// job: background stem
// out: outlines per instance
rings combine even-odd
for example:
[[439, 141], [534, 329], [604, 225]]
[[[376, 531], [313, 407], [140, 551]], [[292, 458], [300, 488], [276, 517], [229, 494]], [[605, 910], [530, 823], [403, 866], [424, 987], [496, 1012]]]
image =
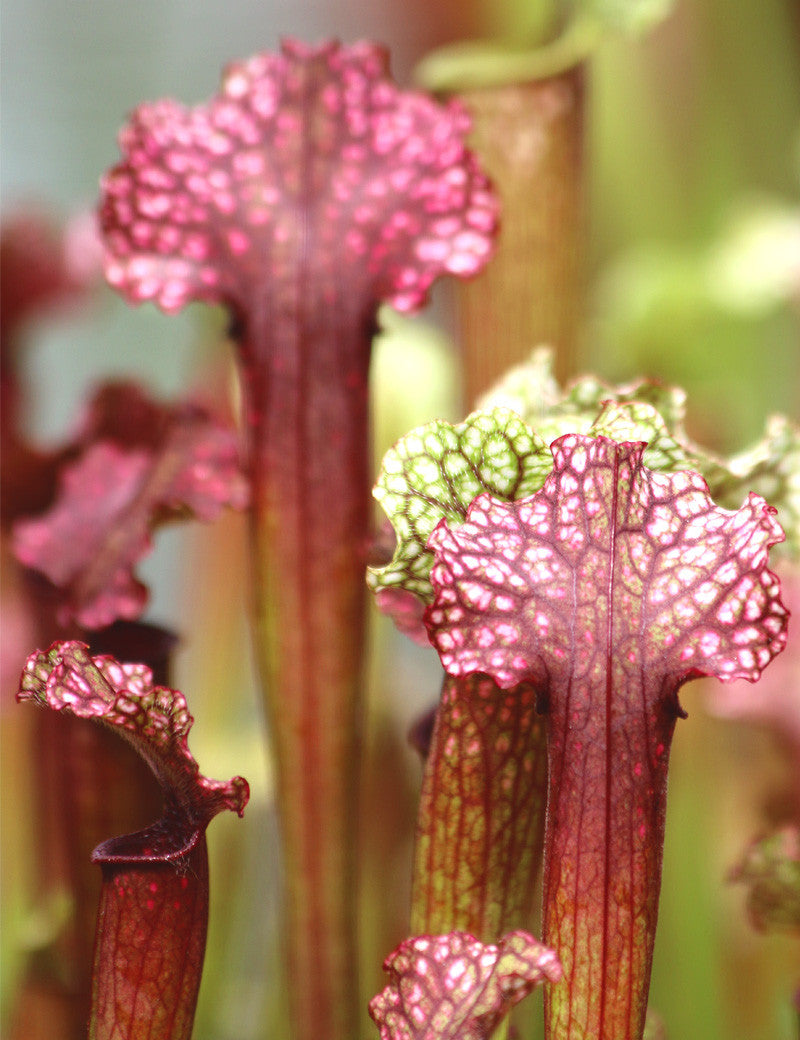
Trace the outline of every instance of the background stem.
[[675, 723], [674, 707], [667, 696], [656, 698], [657, 688], [643, 688], [636, 681], [615, 687], [599, 682], [593, 685], [575, 680], [551, 690], [548, 724], [548, 811], [545, 847], [543, 941], [557, 951], [565, 973], [562, 981], [545, 991], [545, 1037], [556, 1040], [641, 1040], [645, 1021], [659, 898], [665, 822], [668, 755]]
[[508, 368], [523, 361], [539, 344], [555, 347], [555, 375], [560, 381], [573, 374], [578, 337], [584, 315], [585, 286], [584, 156], [585, 65], [581, 62], [547, 78], [456, 91], [456, 96], [465, 104], [474, 121], [470, 141], [501, 198], [501, 223], [497, 251], [492, 261], [479, 276], [456, 287], [457, 319], [464, 358], [465, 399], [468, 408]]
[[370, 504], [367, 375], [373, 324], [344, 300], [335, 305], [308, 307], [289, 321], [277, 314], [264, 322], [265, 335], [243, 349], [251, 480], [256, 654], [276, 768], [276, 793], [285, 871], [285, 943], [292, 1036], [297, 1040], [354, 1040], [360, 1017], [356, 916], [357, 799], [360, 764], [365, 603], [364, 573]]

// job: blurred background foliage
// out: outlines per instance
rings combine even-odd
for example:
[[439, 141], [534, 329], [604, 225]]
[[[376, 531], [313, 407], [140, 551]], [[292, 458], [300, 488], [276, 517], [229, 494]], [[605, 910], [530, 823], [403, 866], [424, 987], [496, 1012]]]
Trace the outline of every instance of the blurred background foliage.
[[[589, 59], [586, 136], [587, 218], [584, 263], [588, 295], [575, 367], [616, 382], [647, 374], [687, 388], [691, 434], [724, 451], [738, 450], [758, 436], [769, 413], [800, 414], [800, 9], [795, 0], [679, 0], [665, 20], [640, 36], [610, 35]], [[226, 61], [275, 46], [280, 36], [372, 38], [389, 45], [397, 80], [409, 84], [416, 63], [433, 47], [466, 38], [496, 36], [520, 44], [542, 30], [553, 11], [524, 0], [324, 0], [138, 0], [6, 0], [2, 7], [3, 213], [28, 204], [40, 206], [58, 222], [95, 202], [98, 176], [116, 159], [115, 137], [126, 113], [142, 100], [169, 95], [191, 104], [211, 95]], [[281, 1001], [271, 998], [266, 1019], [264, 977], [280, 977], [274, 932], [277, 907], [275, 832], [270, 810], [270, 778], [252, 686], [244, 615], [247, 597], [243, 519], [231, 516], [212, 529], [167, 533], [144, 570], [155, 591], [148, 617], [177, 629], [183, 637], [174, 682], [186, 692], [197, 720], [192, 747], [203, 768], [215, 776], [248, 775], [255, 793], [244, 824], [220, 818], [209, 832], [214, 867], [209, 955], [195, 1034], [201, 1040], [257, 1040], [275, 1033]], [[763, 822], [765, 805], [781, 780], [781, 754], [767, 733], [705, 715], [701, 686], [683, 693], [690, 720], [679, 725], [673, 754], [662, 904], [651, 998], [673, 1040], [790, 1040], [798, 1031], [791, 1000], [799, 959], [796, 939], [756, 933], [747, 920], [743, 892], [725, 878]], [[30, 324], [24, 336], [29, 430], [42, 442], [62, 438], [90, 384], [111, 374], [135, 374], [166, 395], [200, 385], [231, 386], [222, 315], [194, 307], [175, 319], [147, 307], [130, 312], [116, 295], [102, 288], [87, 307]], [[385, 938], [375, 919], [388, 900], [402, 919], [410, 857], [410, 824], [418, 766], [401, 744], [406, 726], [437, 696], [440, 672], [434, 656], [401, 641], [376, 617], [371, 738], [385, 750], [383, 784], [366, 801], [364, 898], [366, 986], [377, 985]], [[410, 323], [389, 315], [376, 355], [376, 458], [402, 432], [432, 416], [458, 416], [461, 384], [452, 334], [453, 300], [443, 286], [425, 316]], [[27, 768], [16, 711], [3, 689], [3, 889], [2, 970], [3, 1020], [7, 1020], [24, 951], [42, 946], [65, 907], [34, 890]]]

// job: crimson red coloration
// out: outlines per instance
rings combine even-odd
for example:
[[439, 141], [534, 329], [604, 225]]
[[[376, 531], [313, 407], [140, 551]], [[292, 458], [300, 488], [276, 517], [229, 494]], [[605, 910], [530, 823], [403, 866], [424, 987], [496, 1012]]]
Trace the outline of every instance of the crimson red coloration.
[[467, 932], [457, 931], [442, 935], [425, 935], [405, 940], [384, 962], [384, 969], [390, 976], [390, 984], [370, 1002], [370, 1014], [379, 1027], [381, 1040], [488, 1040], [511, 1009], [538, 985], [546, 981], [555, 982], [561, 977], [561, 969], [555, 954], [526, 932], [518, 930], [505, 935], [495, 944], [484, 944]]
[[754, 680], [785, 644], [787, 613], [779, 598], [779, 580], [766, 568], [768, 549], [784, 537], [771, 508], [755, 494], [735, 514], [715, 507], [699, 474], [655, 474], [641, 465], [643, 445], [570, 434], [553, 442], [554, 470], [539, 492], [516, 503], [501, 502], [485, 495], [474, 500], [465, 523], [453, 531], [443, 521], [429, 540], [438, 558], [431, 575], [437, 597], [425, 616], [431, 637], [451, 675], [485, 671], [504, 687], [531, 680], [543, 693], [548, 711], [548, 814], [545, 844], [544, 941], [555, 948], [563, 965], [565, 980], [546, 995], [547, 1035], [559, 1040], [640, 1038], [644, 1024], [660, 883], [669, 745], [679, 707], [678, 690], [686, 680], [702, 675]]
[[363, 573], [370, 526], [368, 372], [378, 306], [385, 301], [404, 311], [419, 307], [438, 274], [475, 274], [490, 255], [497, 207], [476, 161], [463, 144], [469, 119], [456, 104], [441, 105], [419, 92], [401, 92], [388, 76], [386, 52], [370, 44], [310, 46], [287, 40], [278, 54], [262, 54], [228, 67], [218, 97], [191, 110], [169, 100], [139, 107], [119, 137], [123, 160], [104, 177], [101, 220], [107, 245], [106, 276], [132, 303], [150, 299], [172, 312], [191, 300], [221, 302], [230, 307], [241, 367], [252, 496], [257, 651], [277, 763], [277, 789], [288, 889], [288, 965], [295, 1036], [300, 1040], [350, 1040], [358, 1029], [354, 804], [358, 772], [364, 625]]
[[[86, 628], [102, 628], [120, 618], [138, 618], [147, 600], [147, 589], [134, 577], [133, 566], [150, 550], [152, 529], [164, 521], [189, 515], [207, 521], [215, 519], [225, 505], [243, 509], [248, 499], [247, 483], [240, 470], [237, 436], [202, 408], [186, 403], [170, 408], [157, 405], [131, 386], [103, 388], [88, 412], [81, 440], [87, 445], [75, 460], [66, 462], [60, 472], [59, 491], [51, 508], [42, 516], [17, 521], [14, 530], [14, 552], [21, 563], [45, 574], [61, 593], [57, 616], [62, 626], [74, 621]], [[133, 425], [122, 423], [108, 412], [107, 397]]]
[[102, 843], [91, 856], [103, 869], [103, 883], [97, 928], [90, 1028], [90, 1040], [142, 1040], [169, 1035], [170, 1040], [189, 1040], [202, 970], [208, 914], [208, 869], [205, 830], [212, 817], [227, 808], [241, 815], [249, 797], [248, 784], [239, 776], [226, 783], [205, 779], [188, 749], [187, 735], [193, 721], [182, 693], [152, 683], [152, 673], [143, 665], [123, 664], [104, 656], [92, 657], [83, 643], [63, 642], [30, 656], [23, 671], [18, 698], [101, 722], [124, 736], [149, 764], [162, 789], [165, 802], [163, 818], [143, 831]]
[[99, 848], [92, 859], [102, 865], [103, 879], [95, 947], [90, 1040], [148, 1040], [152, 1037], [190, 1040], [205, 951], [208, 911], [208, 858], [204, 833], [190, 851], [164, 863], [148, 859], [146, 846], [131, 848], [122, 862], [105, 862]]

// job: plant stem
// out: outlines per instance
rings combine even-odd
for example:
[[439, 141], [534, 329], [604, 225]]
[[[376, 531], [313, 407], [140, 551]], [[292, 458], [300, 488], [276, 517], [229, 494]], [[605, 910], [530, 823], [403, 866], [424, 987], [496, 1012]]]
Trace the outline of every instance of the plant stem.
[[[161, 812], [162, 794], [148, 767], [131, 747], [120, 743], [119, 738], [85, 719], [56, 715], [48, 711], [35, 713], [32, 752], [36, 782], [41, 884], [46, 893], [66, 889], [72, 902], [72, 912], [66, 926], [41, 961], [54, 965], [53, 978], [42, 974], [41, 967], [32, 961], [24, 986], [50, 985], [53, 999], [61, 998], [69, 1024], [62, 1027], [60, 1035], [78, 1038], [85, 1037], [91, 997], [91, 970], [100, 884], [96, 867], [89, 860], [89, 851], [110, 833], [133, 831], [153, 821]], [[166, 682], [174, 637], [164, 630], [142, 623], [120, 622], [89, 636], [97, 653], [109, 652], [124, 659], [143, 660], [153, 667], [157, 682]], [[52, 1018], [41, 1034], [24, 1026], [12, 1036], [24, 1040], [53, 1035]], [[43, 611], [39, 622], [47, 625]]]
[[139, 861], [102, 863], [103, 878], [95, 951], [89, 1040], [146, 1040], [158, 1036], [178, 1040], [190, 1040], [205, 951], [208, 914], [208, 860], [205, 833], [201, 833], [192, 849], [175, 861], [146, 863]]
[[352, 1040], [358, 1029], [356, 914], [357, 784], [359, 769], [365, 605], [364, 572], [370, 510], [367, 376], [374, 317], [344, 298], [306, 300], [299, 289], [294, 310], [284, 299], [285, 312], [262, 314], [258, 328], [249, 327], [241, 345], [252, 494], [251, 528], [255, 570], [255, 633], [257, 658], [276, 765], [277, 797], [287, 884], [286, 940], [293, 1036], [298, 1040]]
[[582, 259], [584, 234], [583, 178], [584, 67], [577, 65], [549, 78], [458, 92], [473, 117], [472, 143], [494, 183], [502, 202], [501, 232], [494, 261], [473, 281], [458, 286], [459, 322], [465, 357], [465, 389], [468, 406], [510, 367], [524, 361], [535, 346], [545, 344], [554, 346], [556, 374], [560, 380], [572, 373], [583, 308], [584, 280]]
[[555, 375], [562, 380], [572, 374], [584, 304], [584, 163], [585, 59], [595, 41], [596, 31], [577, 18], [559, 38], [518, 53], [492, 43], [443, 48], [428, 56], [418, 69], [418, 79], [428, 88], [455, 96], [466, 105], [474, 123], [469, 143], [478, 154], [501, 199], [501, 227], [497, 250], [491, 264], [476, 278], [456, 288], [459, 331], [464, 353], [465, 401], [469, 408], [509, 368], [524, 361], [535, 347], [547, 344], [555, 348]]
[[668, 754], [675, 721], [674, 698], [654, 696], [642, 680], [630, 679], [625, 690], [609, 678], [601, 687], [577, 679], [567, 689], [551, 690], [551, 713], [548, 719], [548, 813], [545, 843], [544, 886], [544, 941], [558, 951], [565, 978], [545, 993], [546, 1036], [557, 1040], [640, 1040], [644, 1028], [659, 897], [664, 835]]
[[439, 934], [463, 929], [485, 942], [495, 942], [508, 930], [531, 925], [534, 886], [541, 859], [544, 823], [545, 766], [544, 722], [536, 713], [536, 689], [526, 683], [504, 692], [486, 675], [472, 674], [460, 678], [446, 676], [423, 781], [417, 829], [412, 897], [411, 934]]

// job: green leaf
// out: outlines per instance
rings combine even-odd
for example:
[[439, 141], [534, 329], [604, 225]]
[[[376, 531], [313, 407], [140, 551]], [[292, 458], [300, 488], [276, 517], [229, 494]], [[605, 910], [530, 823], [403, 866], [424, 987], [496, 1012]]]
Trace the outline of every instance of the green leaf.
[[656, 26], [669, 15], [674, 5], [674, 0], [582, 0], [578, 5], [578, 10], [596, 18], [598, 22], [611, 31], [629, 34], [641, 34]]
[[607, 401], [600, 406], [600, 412], [588, 431], [592, 436], [605, 436], [618, 442], [642, 441], [646, 443], [643, 459], [649, 469], [664, 472], [671, 472], [691, 468], [688, 454], [678, 441], [671, 435], [664, 420], [655, 407], [643, 401], [636, 400], [621, 402]]
[[665, 386], [655, 381], [643, 380], [616, 386], [605, 383], [593, 375], [582, 375], [562, 390], [552, 374], [553, 352], [549, 347], [534, 350], [528, 360], [508, 371], [478, 402], [478, 409], [487, 410], [496, 407], [505, 407], [515, 411], [545, 439], [551, 440], [566, 433], [587, 433], [595, 422], [603, 402], [638, 402], [650, 405], [658, 412], [667, 431], [676, 438], [684, 439], [685, 392], [679, 388]]
[[392, 523], [397, 539], [394, 557], [387, 566], [369, 569], [367, 580], [372, 591], [398, 587], [429, 603], [432, 596], [429, 575], [432, 558], [426, 547], [427, 539], [442, 517], [457, 522], [464, 518], [471, 501], [484, 491], [509, 501], [528, 496], [541, 487], [552, 466], [552, 458], [545, 442], [516, 414], [503, 408], [490, 413], [476, 412], [458, 425], [436, 420], [405, 435], [386, 455], [374, 494]]
[[[477, 404], [484, 411], [496, 406], [513, 409], [548, 442], [567, 433], [603, 434], [617, 440], [646, 440], [650, 444], [644, 458], [647, 468], [669, 472], [688, 467], [700, 473], [707, 481], [714, 501], [727, 508], [738, 508], [749, 491], [756, 491], [777, 509], [786, 538], [776, 555], [797, 559], [800, 555], [800, 426], [779, 415], [769, 418], [763, 438], [741, 453], [726, 458], [688, 439], [684, 427], [686, 393], [681, 389], [646, 380], [615, 386], [605, 383], [593, 376], [581, 376], [562, 390], [552, 376], [552, 350], [539, 347], [526, 362], [509, 371]], [[631, 405], [628, 431], [624, 417], [609, 411], [605, 419], [597, 412], [608, 402]], [[654, 409], [660, 419], [648, 412], [646, 405]]]

